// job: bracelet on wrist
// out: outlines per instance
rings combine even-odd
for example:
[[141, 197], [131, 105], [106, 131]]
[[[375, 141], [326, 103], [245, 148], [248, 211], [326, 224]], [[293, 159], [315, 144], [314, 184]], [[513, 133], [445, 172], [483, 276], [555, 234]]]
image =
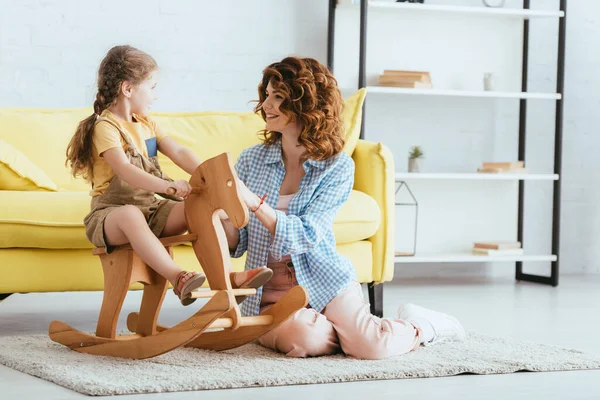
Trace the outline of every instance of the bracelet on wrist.
[[258, 206], [254, 209], [249, 209], [254, 213], [261, 207], [264, 202], [264, 201], [267, 197], [267, 194], [264, 194], [260, 200], [260, 202]]

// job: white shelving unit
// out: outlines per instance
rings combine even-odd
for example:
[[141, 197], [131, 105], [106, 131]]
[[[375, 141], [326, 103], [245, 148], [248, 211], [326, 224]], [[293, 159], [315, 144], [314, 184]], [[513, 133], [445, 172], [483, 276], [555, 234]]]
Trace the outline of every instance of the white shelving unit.
[[[334, 69], [333, 54], [335, 30], [335, 9], [348, 10], [342, 14], [347, 18], [352, 18], [359, 12], [359, 52], [358, 86], [367, 88], [368, 96], [376, 96], [379, 104], [393, 100], [383, 96], [436, 96], [442, 98], [513, 99], [519, 100], [521, 105], [520, 118], [526, 115], [525, 101], [531, 100], [556, 101], [557, 116], [554, 135], [556, 147], [562, 144], [562, 120], [566, 0], [560, 0], [560, 10], [545, 10], [462, 6], [362, 0], [357, 4], [336, 4], [336, 0], [330, 0], [330, 15], [328, 65]], [[479, 88], [471, 81], [458, 79], [451, 81], [453, 76], [445, 74], [446, 81], [442, 81], [440, 88], [421, 89], [371, 86], [367, 85], [367, 61], [378, 65], [371, 70], [369, 81], [373, 82], [373, 71], [388, 68], [402, 68], [402, 60], [410, 57], [412, 53], [402, 53], [402, 58], [395, 57], [393, 45], [385, 48], [386, 53], [374, 56], [367, 51], [367, 26], [371, 14], [392, 26], [395, 15], [401, 16], [403, 21], [416, 21], [420, 18], [427, 22], [448, 20], [457, 21], [479, 18], [510, 19], [509, 21], [479, 22], [474, 25], [479, 29], [487, 29], [487, 25], [496, 26], [523, 27], [522, 33], [510, 30], [512, 40], [523, 38], [524, 45], [522, 51], [523, 58], [495, 59], [496, 62], [506, 60], [514, 63], [501, 64], [513, 74], [517, 72], [514, 61], [522, 61], [518, 85], [505, 85], [506, 91], [460, 90], [452, 87]], [[523, 227], [523, 187], [525, 181], [545, 181], [554, 186], [553, 211], [553, 222], [560, 218], [560, 191], [559, 174], [561, 166], [559, 157], [554, 162], [554, 173], [498, 174], [468, 173], [395, 173], [396, 183], [410, 183], [427, 195], [426, 199], [431, 200], [434, 189], [438, 187], [447, 191], [433, 195], [450, 201], [444, 205], [451, 214], [453, 204], [462, 204], [457, 198], [467, 186], [477, 192], [478, 210], [468, 210], [464, 219], [458, 217], [441, 221], [426, 215], [428, 224], [439, 224], [442, 229], [445, 223], [472, 227], [480, 215], [488, 216], [494, 213], [494, 207], [487, 207], [487, 197], [502, 194], [496, 205], [510, 205], [518, 216], [515, 226], [518, 231], [518, 240], [522, 241]], [[395, 263], [457, 263], [516, 262], [517, 279], [557, 285], [558, 281], [558, 260], [559, 236], [553, 224], [552, 234], [552, 254], [527, 253], [523, 255], [503, 256], [474, 255], [463, 251], [465, 242], [458, 240], [444, 247], [441, 242], [429, 242], [428, 252], [419, 251], [413, 256], [395, 256]], [[559, 36], [557, 70], [557, 89], [555, 93], [531, 92], [527, 90], [527, 75], [529, 28], [528, 19], [550, 18], [559, 21]], [[430, 50], [425, 39], [431, 41], [443, 34], [442, 43], [453, 43], [452, 31], [444, 32], [434, 29], [427, 31], [420, 37], [412, 35], [412, 31], [398, 34], [398, 29], [386, 30], [377, 25], [378, 40], [385, 34], [399, 42], [406, 40], [410, 45], [403, 47], [403, 51], [420, 51], [416, 43], [426, 52]], [[527, 261], [542, 262], [552, 262], [552, 277], [523, 274], [520, 263]], [[520, 119], [518, 159], [525, 159], [525, 126]], [[510, 183], [510, 191], [518, 188], [519, 200], [516, 206], [502, 181]], [[433, 57], [428, 55], [419, 59], [420, 65], [431, 65]], [[344, 39], [350, 35], [346, 18], [342, 32]], [[479, 73], [476, 68], [465, 68], [465, 74]], [[469, 37], [464, 41], [465, 43], [481, 45]], [[464, 35], [463, 25], [455, 26], [458, 32]], [[502, 234], [511, 235], [514, 230], [504, 229]], [[339, 48], [348, 49], [348, 40]], [[387, 64], [388, 58], [395, 60], [395, 64]], [[472, 185], [464, 181], [480, 181]], [[481, 63], [487, 69], [489, 64]], [[344, 65], [348, 77], [348, 67]], [[495, 233], [488, 229], [486, 233]], [[344, 86], [352, 84], [344, 82]]]

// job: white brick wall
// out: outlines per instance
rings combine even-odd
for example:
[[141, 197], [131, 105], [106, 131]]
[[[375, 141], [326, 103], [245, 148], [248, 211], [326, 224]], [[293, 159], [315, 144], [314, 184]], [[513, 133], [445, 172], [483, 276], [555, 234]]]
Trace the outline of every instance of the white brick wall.
[[565, 109], [563, 158], [562, 225], [562, 241], [563, 271], [578, 273], [600, 273], [600, 180], [598, 162], [600, 151], [600, 74], [600, 58], [597, 50], [600, 46], [600, 2], [592, 0], [569, 2], [569, 18], [567, 22], [567, 45], [565, 95]]
[[108, 0], [97, 2], [74, 0], [0, 0], [0, 106], [61, 107], [77, 107], [90, 105], [95, 95], [95, 75], [99, 62], [110, 47], [117, 44], [131, 44], [153, 55], [161, 68], [161, 80], [158, 90], [160, 99], [155, 105], [158, 110], [249, 110], [248, 101], [257, 98], [256, 87], [265, 66], [290, 54], [300, 54], [325, 60], [326, 56], [326, 23], [327, 3], [319, 0], [262, 0], [258, 1], [226, 0], [215, 1], [171, 0], [126, 1]]
[[[89, 106], [93, 100], [96, 68], [105, 53], [112, 45], [128, 43], [154, 55], [161, 68], [160, 97], [154, 108], [162, 110], [248, 110], [253, 106], [248, 101], [256, 98], [256, 86], [265, 65], [291, 54], [314, 57], [326, 62], [327, 0], [221, 0], [217, 1], [169, 0], [126, 1], [106, 0], [99, 2], [76, 0], [0, 0], [0, 106], [49, 107], [74, 107]], [[595, 0], [570, 1], [568, 13], [564, 140], [562, 246], [561, 273], [600, 273], [598, 237], [600, 232], [600, 189], [596, 162], [600, 140], [596, 133], [600, 120], [599, 105], [600, 78], [597, 73], [600, 62], [596, 49], [600, 47], [600, 3]], [[428, 145], [432, 157], [455, 169], [466, 165], [459, 162], [474, 146], [492, 155], [515, 154], [515, 111], [512, 105], [489, 109], [476, 104], [474, 108], [479, 114], [467, 129], [460, 126], [463, 101], [455, 101], [441, 119], [445, 128], [458, 130], [460, 141], [451, 141], [443, 133], [427, 138], [433, 143], [448, 143], [449, 154], [459, 154], [459, 159], [436, 152], [433, 144]], [[556, 24], [551, 21], [534, 21], [532, 27], [531, 90], [554, 91], [556, 37]], [[551, 143], [554, 109], [551, 103], [530, 102], [528, 157], [531, 166], [538, 170], [548, 171], [552, 168]], [[528, 224], [527, 239], [533, 248], [549, 249], [549, 229], [547, 217], [551, 211], [547, 186], [528, 185]], [[405, 168], [405, 149], [397, 146], [391, 128], [374, 119], [369, 129], [382, 134], [376, 138], [394, 146], [398, 166]], [[428, 0], [432, 3], [479, 5], [480, 0]], [[424, 274], [452, 273], [451, 266], [431, 266]], [[533, 0], [533, 7], [553, 8], [556, 0]], [[356, 54], [336, 61], [336, 66], [357, 64]], [[405, 107], [418, 106], [422, 100], [407, 98], [400, 102]], [[455, 271], [474, 274], [473, 266], [462, 268], [454, 266]], [[430, 121], [433, 132], [441, 122]], [[512, 274], [512, 267], [504, 268], [507, 275]], [[478, 273], [487, 274], [488, 270], [481, 268]], [[506, 142], [504, 135], [514, 136]], [[454, 107], [458, 117], [450, 113]]]

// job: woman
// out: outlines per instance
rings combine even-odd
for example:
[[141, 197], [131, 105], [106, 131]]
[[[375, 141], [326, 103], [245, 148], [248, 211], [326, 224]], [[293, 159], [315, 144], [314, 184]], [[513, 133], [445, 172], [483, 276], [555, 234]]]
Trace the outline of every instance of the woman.
[[222, 221], [233, 257], [239, 257], [247, 251], [246, 271], [266, 265], [274, 272], [272, 280], [242, 304], [244, 315], [255, 315], [276, 302], [292, 287], [299, 284], [307, 289], [309, 296], [309, 308], [301, 309], [277, 328], [260, 338], [260, 344], [294, 357], [319, 356], [342, 351], [350, 356], [368, 359], [379, 359], [409, 352], [420, 344], [465, 337], [464, 329], [455, 318], [410, 304], [400, 306], [398, 319], [381, 319], [371, 314], [351, 262], [336, 252], [332, 225], [338, 211], [348, 198], [353, 186], [354, 162], [344, 151], [344, 129], [341, 117], [343, 101], [336, 81], [327, 68], [314, 59], [288, 57], [265, 68], [259, 88], [259, 100], [255, 110], [266, 122], [266, 129], [262, 132], [263, 143], [243, 151], [236, 164], [242, 196], [252, 213], [248, 225], [239, 230], [226, 220]]

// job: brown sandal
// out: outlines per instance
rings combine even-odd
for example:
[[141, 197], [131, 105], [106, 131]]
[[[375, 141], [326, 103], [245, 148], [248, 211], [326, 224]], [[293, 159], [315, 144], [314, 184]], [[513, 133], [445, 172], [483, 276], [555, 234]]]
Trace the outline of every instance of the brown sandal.
[[[265, 284], [271, 279], [273, 275], [273, 271], [269, 268], [263, 268], [258, 272], [251, 277], [240, 285], [236, 287], [234, 277], [237, 272], [230, 272], [230, 279], [232, 288], [235, 289], [255, 288], [255, 289], [259, 288]], [[236, 300], [238, 304], [242, 303], [248, 296], [236, 296]]]
[[[189, 297], [190, 293], [195, 290], [202, 286], [206, 279], [205, 275], [201, 273], [192, 271], [183, 271], [177, 276], [176, 283], [173, 289], [174, 294], [180, 298], [182, 305], [186, 306], [191, 304], [197, 299]], [[189, 277], [187, 281], [183, 285], [180, 290], [179, 288], [181, 284], [181, 280], [185, 278], [185, 277]]]

